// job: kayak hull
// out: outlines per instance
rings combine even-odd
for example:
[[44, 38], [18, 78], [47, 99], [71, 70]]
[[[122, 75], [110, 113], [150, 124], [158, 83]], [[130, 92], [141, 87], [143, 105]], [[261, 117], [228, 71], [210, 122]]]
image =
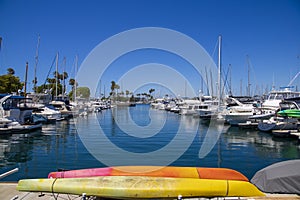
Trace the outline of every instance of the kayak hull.
[[263, 196], [265, 195], [249, 182], [233, 180], [219, 180], [191, 178], [168, 178], [156, 177], [134, 176], [103, 176], [101, 177], [79, 178], [55, 179], [30, 179], [20, 180], [17, 187], [18, 191], [42, 192], [61, 193], [79, 195], [84, 193], [88, 196], [93, 196], [111, 198], [177, 198], [179, 194], [183, 197], [223, 197], [227, 196], [236, 197]]

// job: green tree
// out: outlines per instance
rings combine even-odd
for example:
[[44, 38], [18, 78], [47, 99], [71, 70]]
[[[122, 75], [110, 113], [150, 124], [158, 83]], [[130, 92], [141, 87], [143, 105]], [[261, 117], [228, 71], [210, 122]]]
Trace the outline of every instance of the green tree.
[[134, 95], [132, 95], [129, 100], [131, 102], [135, 102], [135, 98]]
[[76, 93], [78, 98], [79, 97], [88, 99], [90, 96], [90, 89], [87, 87], [78, 87]]
[[15, 76], [14, 75], [15, 71], [11, 68], [8, 68], [7, 71], [8, 73], [5, 75], [1, 75], [0, 78], [0, 93], [10, 93], [17, 92], [17, 91], [22, 89], [23, 87], [23, 83], [21, 83], [20, 78]]
[[47, 82], [50, 84], [55, 84], [56, 83], [56, 79], [54, 78], [47, 78]]

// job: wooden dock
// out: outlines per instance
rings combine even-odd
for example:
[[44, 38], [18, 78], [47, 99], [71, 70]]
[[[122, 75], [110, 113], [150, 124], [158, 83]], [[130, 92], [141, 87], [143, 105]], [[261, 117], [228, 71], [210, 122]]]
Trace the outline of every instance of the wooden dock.
[[75, 195], [58, 194], [46, 193], [41, 193], [25, 192], [21, 192], [17, 190], [16, 189], [17, 183], [8, 183], [2, 182], [4, 183], [0, 183], [0, 199], [3, 200], [71, 200], [69, 199], [76, 200], [81, 200], [82, 198], [81, 196]]
[[[42, 193], [24, 192], [20, 192], [16, 190], [17, 183], [10, 183], [0, 182], [0, 199], [3, 200], [71, 200], [82, 200], [82, 197], [77, 195], [56, 194], [48, 193]], [[264, 197], [259, 197], [247, 198], [243, 197], [237, 198], [230, 197], [208, 198], [183, 198], [183, 200], [205, 200], [207, 199], [212, 200], [217, 199], [215, 200], [231, 199], [229, 200], [237, 199], [242, 200], [240, 199], [262, 200], [266, 199], [275, 200], [300, 200], [300, 196], [296, 195], [282, 194], [268, 194]], [[100, 198], [86, 198], [86, 200], [97, 199], [102, 199]]]

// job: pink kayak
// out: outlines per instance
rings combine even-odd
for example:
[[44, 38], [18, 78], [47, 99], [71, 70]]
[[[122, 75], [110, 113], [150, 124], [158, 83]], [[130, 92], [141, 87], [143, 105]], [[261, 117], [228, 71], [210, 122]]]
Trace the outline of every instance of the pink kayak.
[[231, 169], [223, 168], [207, 168], [185, 167], [175, 167], [169, 166], [165, 167], [155, 166], [120, 166], [118, 167], [113, 167], [95, 168], [75, 170], [66, 171], [58, 172], [53, 172], [49, 173], [48, 178], [81, 178], [85, 177], [108, 176], [138, 176], [161, 177], [186, 178], [212, 179], [225, 180], [232, 180], [249, 181], [248, 178], [239, 172]]

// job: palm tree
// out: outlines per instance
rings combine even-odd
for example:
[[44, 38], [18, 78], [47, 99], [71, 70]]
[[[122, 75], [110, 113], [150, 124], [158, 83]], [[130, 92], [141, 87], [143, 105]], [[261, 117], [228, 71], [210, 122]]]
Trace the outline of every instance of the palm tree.
[[66, 91], [66, 86], [65, 81], [68, 77], [68, 73], [67, 72], [63, 72], [62, 76], [63, 84], [63, 89], [62, 93], [64, 94]]
[[74, 88], [76, 83], [75, 79], [71, 78], [69, 80], [69, 84], [72, 88], [71, 93], [70, 91], [69, 96], [71, 100], [75, 100], [75, 95]]
[[115, 88], [116, 84], [115, 81], [111, 81], [111, 95], [115, 94], [114, 93]]
[[153, 96], [150, 94], [156, 90], [152, 88], [149, 90], [150, 99], [153, 99]]
[[156, 90], [152, 88], [149, 90], [149, 92], [150, 94]]
[[75, 79], [71, 78], [69, 80], [69, 85], [73, 86], [71, 87], [73, 88], [75, 84], [76, 80], [75, 82]]
[[130, 91], [128, 90], [125, 91], [126, 97], [130, 94]]
[[116, 84], [116, 82], [115, 81], [111, 81], [111, 91], [110, 95], [113, 96], [115, 96], [116, 92], [114, 91], [120, 89], [120, 86]]
[[16, 74], [15, 73], [14, 69], [12, 68], [8, 68], [7, 70], [7, 74], [12, 75]]

